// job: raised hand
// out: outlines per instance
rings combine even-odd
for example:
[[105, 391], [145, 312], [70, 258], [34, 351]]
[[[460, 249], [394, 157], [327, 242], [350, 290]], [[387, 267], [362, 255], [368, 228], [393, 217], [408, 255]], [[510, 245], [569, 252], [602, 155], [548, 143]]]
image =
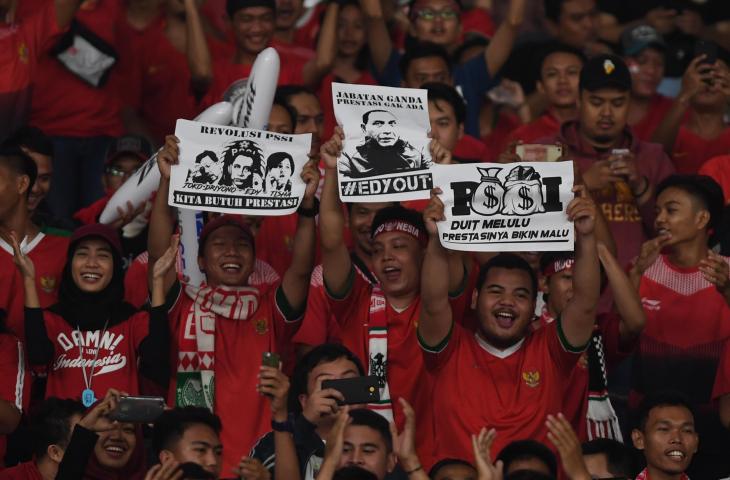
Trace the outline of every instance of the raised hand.
[[109, 225], [115, 229], [119, 229], [128, 224], [141, 213], [143, 212], [146, 206], [146, 202], [143, 202], [135, 209], [131, 201], [127, 201], [125, 205], [125, 210], [121, 207], [117, 207], [117, 212], [120, 217]]
[[120, 397], [124, 393], [110, 388], [107, 392], [104, 399], [93, 407], [77, 424], [87, 429], [98, 433], [99, 432], [107, 431], [115, 428], [114, 423], [109, 420], [108, 416], [116, 407]]
[[26, 279], [31, 280], [35, 280], [35, 269], [33, 261], [21, 250], [16, 232], [11, 231], [9, 235], [14, 254], [13, 260], [22, 275]]
[[262, 365], [258, 376], [259, 380], [257, 387], [258, 393], [269, 397], [272, 414], [272, 418], [276, 421], [285, 421], [287, 417], [287, 397], [290, 385], [289, 379], [277, 368]]
[[569, 423], [560, 412], [557, 417], [550, 415], [547, 416], [546, 425], [548, 429], [548, 438], [557, 449], [560, 456], [562, 466], [569, 480], [590, 480], [591, 476], [587, 470], [583, 459], [580, 441]]
[[424, 222], [429, 235], [435, 236], [438, 235], [438, 231], [437, 222], [443, 221], [445, 220], [444, 205], [438, 195], [443, 191], [437, 187], [431, 190], [431, 195], [429, 203], [424, 210], [423, 215]]
[[320, 148], [320, 154], [321, 158], [324, 163], [326, 168], [331, 169], [337, 169], [337, 161], [342, 151], [344, 139], [345, 138], [343, 129], [339, 126], [335, 127], [333, 136], [325, 143]]
[[708, 257], [700, 261], [699, 269], [706, 280], [716, 286], [717, 290], [726, 298], [730, 298], [730, 269], [724, 258], [713, 251], [709, 249]]
[[157, 157], [157, 164], [161, 175], [163, 179], [168, 180], [170, 179], [171, 171], [171, 166], [179, 163], [179, 139], [173, 135], [167, 135], [165, 138], [165, 143], [161, 151], [158, 152]]
[[429, 144], [429, 148], [431, 156], [433, 163], [445, 165], [452, 164], [452, 154], [449, 150], [442, 146], [438, 140], [432, 139]]
[[270, 480], [271, 476], [269, 472], [259, 460], [251, 457], [243, 457], [239, 463], [238, 468], [233, 469], [233, 472], [240, 478], [247, 480]]
[[486, 428], [482, 428], [479, 434], [471, 434], [473, 451], [475, 459], [475, 464], [478, 474], [478, 480], [502, 480], [503, 476], [503, 463], [500, 459], [496, 464], [492, 463], [491, 454], [491, 448], [496, 436], [496, 429], [487, 430]]
[[612, 171], [610, 160], [606, 159], [607, 160], [599, 160], [594, 162], [589, 169], [582, 173], [582, 177], [585, 184], [590, 190], [600, 190], [609, 186], [616, 182], [621, 181], [622, 177]]
[[179, 469], [179, 463], [174, 458], [170, 457], [163, 462], [152, 467], [147, 473], [144, 480], [183, 480], [183, 471]]
[[176, 234], [171, 237], [170, 245], [163, 255], [155, 262], [153, 272], [153, 278], [157, 280], [164, 279], [171, 268], [175, 268], [180, 240], [179, 234]]
[[415, 420], [415, 413], [412, 407], [402, 396], [399, 400], [405, 419], [405, 423], [403, 431], [399, 434], [396, 426], [394, 422], [389, 422], [390, 430], [393, 441], [393, 450], [404, 470], [408, 472], [418, 471], [421, 467], [420, 461], [415, 446], [415, 433], [416, 429]]
[[632, 269], [636, 273], [640, 275], [644, 273], [656, 260], [662, 249], [671, 239], [671, 235], [666, 233], [665, 234], [661, 234], [657, 237], [643, 243], [641, 247], [640, 252]]
[[311, 423], [317, 425], [321, 422], [323, 418], [336, 414], [340, 411], [337, 401], [344, 401], [344, 396], [338, 390], [332, 389], [318, 389], [308, 396], [303, 409], [303, 416]]
[[595, 228], [596, 206], [585, 185], [577, 185], [573, 188], [573, 192], [580, 194], [579, 196], [573, 199], [568, 206], [566, 212], [569, 220], [573, 222], [575, 226], [576, 232], [582, 235], [589, 235], [593, 233]]
[[318, 167], [316, 161], [310, 161], [305, 164], [301, 173], [302, 180], [306, 183], [306, 187], [304, 195], [304, 200], [312, 200], [314, 197], [319, 185], [320, 177], [320, 172]]

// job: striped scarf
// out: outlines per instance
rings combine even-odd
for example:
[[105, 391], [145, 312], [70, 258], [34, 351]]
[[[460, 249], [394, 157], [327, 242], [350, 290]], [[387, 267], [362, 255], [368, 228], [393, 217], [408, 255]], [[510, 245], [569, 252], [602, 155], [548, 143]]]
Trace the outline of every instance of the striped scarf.
[[388, 354], [386, 300], [379, 286], [374, 285], [371, 292], [368, 328], [368, 355], [369, 359], [368, 374], [379, 378], [380, 394], [380, 399], [378, 403], [369, 404], [368, 408], [380, 414], [389, 421], [393, 421], [393, 414], [387, 378], [387, 352]]

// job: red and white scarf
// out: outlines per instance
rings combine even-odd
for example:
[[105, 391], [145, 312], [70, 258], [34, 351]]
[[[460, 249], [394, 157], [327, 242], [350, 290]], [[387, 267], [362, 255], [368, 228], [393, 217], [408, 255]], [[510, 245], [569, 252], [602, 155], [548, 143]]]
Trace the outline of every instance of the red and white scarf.
[[386, 299], [379, 286], [374, 285], [371, 292], [368, 325], [368, 374], [380, 378], [380, 402], [368, 404], [368, 408], [380, 414], [389, 421], [393, 421], [393, 414], [387, 378], [387, 357], [388, 353]]
[[[647, 468], [646, 468], [640, 472], [637, 476], [635, 480], [650, 480], [650, 479]], [[689, 478], [685, 473], [681, 473], [680, 480], [689, 480]]]
[[260, 301], [260, 289], [253, 287], [221, 287], [214, 288], [204, 285], [197, 287], [190, 285], [184, 285], [184, 293], [194, 301], [183, 327], [178, 333], [179, 350], [176, 377], [176, 406], [203, 406], [213, 410], [215, 402], [215, 375], [214, 371], [215, 353], [215, 338], [216, 320], [218, 316], [233, 320], [245, 321], [252, 317], [258, 308]]

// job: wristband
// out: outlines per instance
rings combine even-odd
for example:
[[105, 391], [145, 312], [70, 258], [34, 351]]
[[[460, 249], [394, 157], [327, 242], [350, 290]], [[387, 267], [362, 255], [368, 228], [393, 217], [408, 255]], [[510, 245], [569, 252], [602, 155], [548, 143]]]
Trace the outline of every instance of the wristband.
[[650, 183], [648, 178], [644, 175], [642, 177], [645, 182], [645, 186], [643, 190], [639, 193], [634, 193], [632, 190], [632, 194], [635, 198], [639, 198], [643, 196], [648, 190], [650, 186]]
[[419, 466], [409, 471], [405, 471], [406, 475], [410, 476], [412, 474], [422, 469], [422, 467], [420, 464]]
[[273, 431], [278, 432], [283, 432], [294, 433], [294, 425], [293, 416], [290, 414], [287, 418], [287, 420], [282, 422], [278, 422], [272, 419], [271, 422], [271, 427]]
[[320, 203], [318, 199], [315, 197], [313, 198], [314, 203], [313, 207], [309, 208], [304, 208], [301, 204], [296, 211], [301, 216], [309, 218], [313, 218], [317, 216], [319, 212], [319, 207]]

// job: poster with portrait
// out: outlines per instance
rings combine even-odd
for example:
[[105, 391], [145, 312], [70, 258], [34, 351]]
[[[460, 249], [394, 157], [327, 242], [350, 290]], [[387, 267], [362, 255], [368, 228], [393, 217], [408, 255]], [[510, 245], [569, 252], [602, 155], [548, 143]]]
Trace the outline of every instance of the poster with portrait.
[[269, 216], [290, 214], [296, 211], [302, 200], [306, 186], [299, 175], [307, 161], [311, 140], [311, 134], [289, 135], [259, 130], [217, 125], [179, 119], [174, 133], [179, 139], [180, 156], [178, 165], [173, 166], [168, 201], [169, 205], [182, 208], [228, 213]]
[[464, 251], [571, 251], [574, 247], [574, 228], [565, 211], [573, 198], [573, 163], [569, 161], [559, 162], [528, 162], [505, 164], [486, 163], [451, 165], [434, 165], [432, 169], [434, 181], [444, 192], [439, 196], [444, 203], [446, 220], [438, 223], [440, 241], [445, 248]]
[[332, 83], [333, 105], [337, 123], [343, 127], [345, 138], [342, 153], [338, 159], [338, 181], [340, 197], [343, 202], [372, 202], [414, 200], [428, 198], [433, 184], [430, 168], [432, 164], [428, 133], [430, 129], [427, 94], [427, 90], [386, 87], [367, 85]]

